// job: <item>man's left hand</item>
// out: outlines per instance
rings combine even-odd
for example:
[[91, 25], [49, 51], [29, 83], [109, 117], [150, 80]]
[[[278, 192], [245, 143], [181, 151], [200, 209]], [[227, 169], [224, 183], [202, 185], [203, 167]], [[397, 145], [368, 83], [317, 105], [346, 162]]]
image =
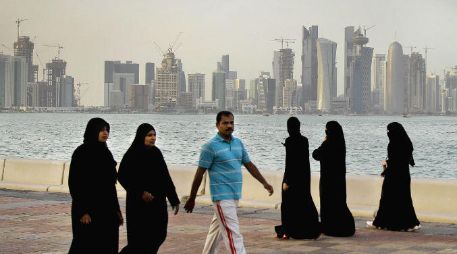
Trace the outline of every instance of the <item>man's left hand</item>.
[[269, 192], [269, 196], [271, 196], [274, 192], [273, 188], [270, 184], [266, 182], [265, 184], [264, 182], [264, 188]]

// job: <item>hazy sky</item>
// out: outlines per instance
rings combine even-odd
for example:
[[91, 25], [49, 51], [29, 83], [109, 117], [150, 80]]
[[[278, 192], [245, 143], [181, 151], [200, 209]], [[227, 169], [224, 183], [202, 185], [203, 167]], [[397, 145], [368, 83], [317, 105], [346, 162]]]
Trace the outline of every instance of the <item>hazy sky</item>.
[[[280, 48], [280, 44], [271, 40], [280, 37], [297, 39], [291, 47], [296, 53], [294, 78], [300, 82], [301, 68], [301, 26], [319, 25], [319, 36], [337, 42], [338, 93], [342, 92], [344, 26], [376, 26], [366, 32], [371, 42], [366, 46], [375, 47], [375, 53], [387, 53], [388, 46], [396, 38], [404, 47], [404, 52], [409, 54], [410, 49], [405, 46], [417, 46], [415, 50], [423, 53], [425, 46], [432, 47], [428, 55], [428, 71], [442, 75], [443, 69], [457, 64], [457, 0], [384, 0], [380, 1], [362, 0], [208, 0], [168, 0], [164, 1], [144, 0], [121, 1], [109, 0], [80, 0], [76, 1], [58, 0], [0, 0], [0, 44], [6, 44], [11, 48], [16, 36], [15, 18], [28, 18], [21, 24], [21, 35], [30, 36], [36, 43], [49, 44], [60, 43], [64, 48], [60, 56], [67, 61], [67, 74], [75, 77], [75, 83], [87, 82], [82, 94], [82, 105], [101, 105], [103, 101], [104, 60], [131, 60], [140, 64], [140, 83], [144, 83], [144, 62], [160, 64], [162, 57], [152, 42], [157, 41], [164, 52], [180, 31], [182, 45], [176, 52], [177, 57], [182, 58], [185, 74], [198, 72], [206, 74], [207, 96], [211, 85], [211, 74], [223, 54], [230, 54], [230, 69], [238, 71], [238, 77], [245, 79], [247, 83], [259, 75], [260, 71], [272, 71], [273, 50]], [[43, 65], [57, 55], [57, 49], [34, 46], [43, 64], [34, 55], [34, 62]], [[0, 45], [0, 51], [13, 54]]]

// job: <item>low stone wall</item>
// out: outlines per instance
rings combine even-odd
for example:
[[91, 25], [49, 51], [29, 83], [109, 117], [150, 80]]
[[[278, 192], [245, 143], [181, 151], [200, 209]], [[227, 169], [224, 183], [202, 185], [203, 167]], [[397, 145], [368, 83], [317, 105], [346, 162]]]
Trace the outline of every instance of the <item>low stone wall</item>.
[[[0, 188], [22, 190], [58, 192], [69, 192], [68, 188], [69, 162], [42, 160], [6, 159], [0, 158]], [[417, 214], [421, 221], [457, 223], [457, 180], [412, 179], [412, 197]], [[347, 175], [347, 203], [354, 215], [371, 217], [378, 207], [382, 183], [382, 178], [378, 176], [361, 176]], [[260, 183], [251, 176], [247, 171], [243, 169], [243, 196], [239, 206], [279, 209], [281, 202], [281, 194], [282, 172], [265, 171], [261, 173], [273, 186], [276, 192], [270, 197], [267, 192]], [[177, 192], [184, 202], [188, 194], [189, 194], [196, 169], [197, 167], [169, 165], [170, 173], [176, 187]], [[205, 179], [205, 183], [201, 185], [197, 202], [204, 203], [210, 203], [209, 180]], [[319, 178], [318, 174], [312, 174], [311, 191], [315, 204], [319, 207]], [[118, 184], [119, 196], [124, 196], [126, 191]]]

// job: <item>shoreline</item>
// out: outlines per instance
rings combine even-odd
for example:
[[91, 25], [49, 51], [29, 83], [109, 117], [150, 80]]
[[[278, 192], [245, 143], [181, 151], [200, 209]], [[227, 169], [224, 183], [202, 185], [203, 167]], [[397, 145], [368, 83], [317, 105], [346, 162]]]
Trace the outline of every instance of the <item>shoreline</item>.
[[[68, 193], [69, 161], [34, 160], [14, 159], [6, 159], [0, 159], [0, 188], [5, 189]], [[443, 180], [419, 179], [413, 178], [411, 185], [412, 198], [419, 220], [428, 222], [457, 223], [457, 180]], [[362, 176], [348, 175], [346, 178], [347, 204], [355, 216], [371, 217], [378, 206], [381, 193], [382, 178], [375, 176]], [[260, 208], [279, 209], [281, 204], [281, 188], [283, 173], [263, 171], [263, 175], [272, 185], [276, 191], [270, 198], [262, 187], [247, 171], [243, 170], [243, 185], [242, 198], [240, 202], [240, 207]], [[184, 202], [190, 191], [192, 182], [195, 172], [195, 167], [187, 166], [169, 165], [169, 169], [179, 197]], [[203, 204], [211, 204], [211, 199], [209, 193], [209, 180], [205, 177], [205, 181], [200, 187], [197, 202]], [[311, 181], [311, 193], [317, 206], [319, 206], [319, 174], [312, 174]], [[125, 192], [120, 185], [117, 185], [119, 197], [125, 196]]]

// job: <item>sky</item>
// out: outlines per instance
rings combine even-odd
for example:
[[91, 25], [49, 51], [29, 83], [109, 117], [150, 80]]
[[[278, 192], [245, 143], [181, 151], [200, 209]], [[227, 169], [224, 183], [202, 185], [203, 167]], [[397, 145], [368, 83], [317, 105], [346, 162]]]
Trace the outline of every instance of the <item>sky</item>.
[[[261, 70], [272, 72], [273, 51], [282, 46], [272, 39], [281, 38], [297, 39], [290, 47], [295, 51], [295, 66], [294, 77], [300, 84], [301, 66], [301, 46], [302, 26], [319, 25], [319, 37], [337, 42], [338, 94], [343, 92], [343, 63], [344, 27], [349, 26], [373, 27], [366, 32], [370, 41], [366, 46], [373, 47], [375, 54], [387, 54], [388, 47], [395, 40], [402, 44], [404, 53], [410, 53], [410, 46], [416, 46], [414, 50], [424, 54], [424, 47], [434, 48], [428, 51], [428, 71], [442, 75], [444, 69], [457, 65], [457, 1], [451, 0], [321, 0], [317, 1], [303, 0], [173, 0], [160, 1], [152, 0], [134, 0], [130, 1], [110, 0], [0, 0], [0, 53], [13, 54], [3, 44], [11, 48], [17, 36], [15, 20], [19, 18], [29, 19], [21, 24], [20, 35], [30, 36], [36, 44], [60, 44], [64, 47], [60, 55], [67, 63], [67, 74], [75, 77], [75, 83], [88, 83], [81, 86], [81, 105], [103, 105], [104, 60], [132, 61], [140, 65], [140, 83], [144, 84], [144, 64], [151, 61], [159, 65], [163, 57], [153, 42], [156, 42], [164, 52], [180, 33], [176, 57], [182, 59], [184, 71], [188, 73], [206, 73], [206, 99], [210, 98], [211, 76], [223, 54], [230, 54], [230, 69], [238, 71], [238, 77], [248, 81], [259, 76]], [[34, 63], [42, 66], [58, 55], [56, 48], [35, 45], [35, 49], [42, 63], [34, 55]]]

